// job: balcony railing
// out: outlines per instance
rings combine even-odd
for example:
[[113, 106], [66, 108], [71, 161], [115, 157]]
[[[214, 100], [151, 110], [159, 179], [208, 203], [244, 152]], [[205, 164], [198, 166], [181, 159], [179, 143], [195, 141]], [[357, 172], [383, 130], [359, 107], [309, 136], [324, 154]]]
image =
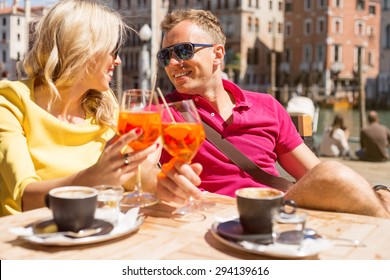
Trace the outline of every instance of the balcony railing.
[[286, 73], [290, 72], [290, 64], [287, 62], [282, 62], [279, 67], [279, 70], [282, 72]]
[[337, 73], [341, 72], [344, 68], [344, 64], [341, 62], [333, 62], [330, 67], [330, 69], [333, 73]]

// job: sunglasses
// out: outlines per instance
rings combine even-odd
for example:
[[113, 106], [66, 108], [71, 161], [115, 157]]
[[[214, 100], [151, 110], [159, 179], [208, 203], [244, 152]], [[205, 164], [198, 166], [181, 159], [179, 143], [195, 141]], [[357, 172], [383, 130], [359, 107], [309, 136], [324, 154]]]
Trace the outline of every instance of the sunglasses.
[[118, 57], [121, 47], [120, 43], [118, 42], [115, 47], [114, 51], [110, 54], [114, 59], [114, 60]]
[[111, 55], [114, 59], [114, 60], [118, 57], [120, 49], [119, 49], [115, 50], [115, 51], [111, 53]]
[[193, 58], [195, 53], [195, 47], [212, 47], [216, 45], [212, 44], [196, 44], [188, 42], [184, 42], [186, 43], [179, 43], [162, 49], [157, 53], [157, 57], [159, 65], [162, 67], [164, 67], [168, 66], [173, 52], [177, 58], [181, 60], [188, 60]]

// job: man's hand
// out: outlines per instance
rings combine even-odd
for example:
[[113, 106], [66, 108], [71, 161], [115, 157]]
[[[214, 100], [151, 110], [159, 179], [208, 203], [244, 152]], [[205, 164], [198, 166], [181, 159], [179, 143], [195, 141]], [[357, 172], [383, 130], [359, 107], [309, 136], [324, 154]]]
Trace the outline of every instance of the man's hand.
[[173, 159], [168, 163], [164, 164], [161, 171], [158, 175], [156, 192], [160, 199], [170, 202], [174, 202], [180, 204], [184, 204], [189, 198], [191, 196], [195, 198], [201, 198], [202, 192], [197, 188], [201, 184], [201, 180], [199, 176], [202, 171], [202, 165], [197, 163], [189, 164]]

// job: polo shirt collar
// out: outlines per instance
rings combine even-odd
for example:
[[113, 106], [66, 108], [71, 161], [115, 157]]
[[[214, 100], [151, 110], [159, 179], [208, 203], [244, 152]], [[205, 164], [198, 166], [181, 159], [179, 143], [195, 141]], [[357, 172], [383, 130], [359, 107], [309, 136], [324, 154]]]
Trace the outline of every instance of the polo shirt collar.
[[[232, 94], [235, 100], [237, 109], [249, 109], [253, 104], [249, 101], [247, 99], [242, 89], [240, 88], [235, 84], [227, 80], [223, 80], [223, 83], [224, 89]], [[183, 94], [179, 93], [176, 89], [175, 91], [174, 89], [173, 94], [176, 98], [174, 99], [178, 100], [182, 100], [193, 99], [197, 98], [204, 99], [203, 97], [198, 95]]]

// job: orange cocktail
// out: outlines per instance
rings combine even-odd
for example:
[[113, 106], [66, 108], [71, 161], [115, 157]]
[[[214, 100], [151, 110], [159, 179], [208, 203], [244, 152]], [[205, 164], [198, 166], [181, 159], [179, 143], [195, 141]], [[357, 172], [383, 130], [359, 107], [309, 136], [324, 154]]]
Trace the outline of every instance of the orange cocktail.
[[136, 140], [129, 143], [127, 145], [136, 151], [144, 149], [152, 145], [161, 134], [161, 117], [160, 112], [152, 111], [147, 111], [133, 112], [123, 111], [119, 113], [118, 124], [118, 130], [120, 135], [124, 134], [129, 131], [135, 128], [142, 128], [143, 134]]
[[164, 147], [173, 157], [181, 160], [185, 162], [190, 162], [196, 154], [205, 139], [205, 134], [201, 123], [162, 123], [162, 131]]
[[[190, 99], [187, 100], [185, 100], [164, 104], [162, 111], [162, 134], [164, 149], [173, 157], [168, 163], [164, 163], [162, 167], [163, 170], [171, 170], [178, 160], [190, 164], [202, 145], [206, 137], [202, 122], [194, 102]], [[215, 202], [205, 202], [201, 200], [195, 200], [191, 195], [188, 199], [187, 204], [173, 211], [174, 219], [180, 221], [185, 222], [200, 221], [205, 219], [205, 215], [204, 215], [198, 211], [201, 210], [206, 209], [215, 205]]]
[[[138, 138], [131, 141], [122, 149], [124, 166], [132, 165], [131, 164], [132, 151], [139, 151], [149, 147], [156, 141], [161, 134], [161, 123], [160, 106], [156, 97], [151, 91], [142, 89], [130, 89], [124, 91], [121, 98], [117, 129], [119, 134], [122, 135], [136, 128], [141, 128], [144, 132], [138, 136]], [[122, 206], [127, 207], [144, 207], [156, 204], [158, 202], [158, 198], [156, 194], [143, 191], [141, 178], [142, 170], [142, 164], [139, 164], [137, 173], [136, 174], [136, 183], [134, 187], [134, 191], [125, 195], [121, 202]], [[126, 149], [128, 146], [130, 149]]]

